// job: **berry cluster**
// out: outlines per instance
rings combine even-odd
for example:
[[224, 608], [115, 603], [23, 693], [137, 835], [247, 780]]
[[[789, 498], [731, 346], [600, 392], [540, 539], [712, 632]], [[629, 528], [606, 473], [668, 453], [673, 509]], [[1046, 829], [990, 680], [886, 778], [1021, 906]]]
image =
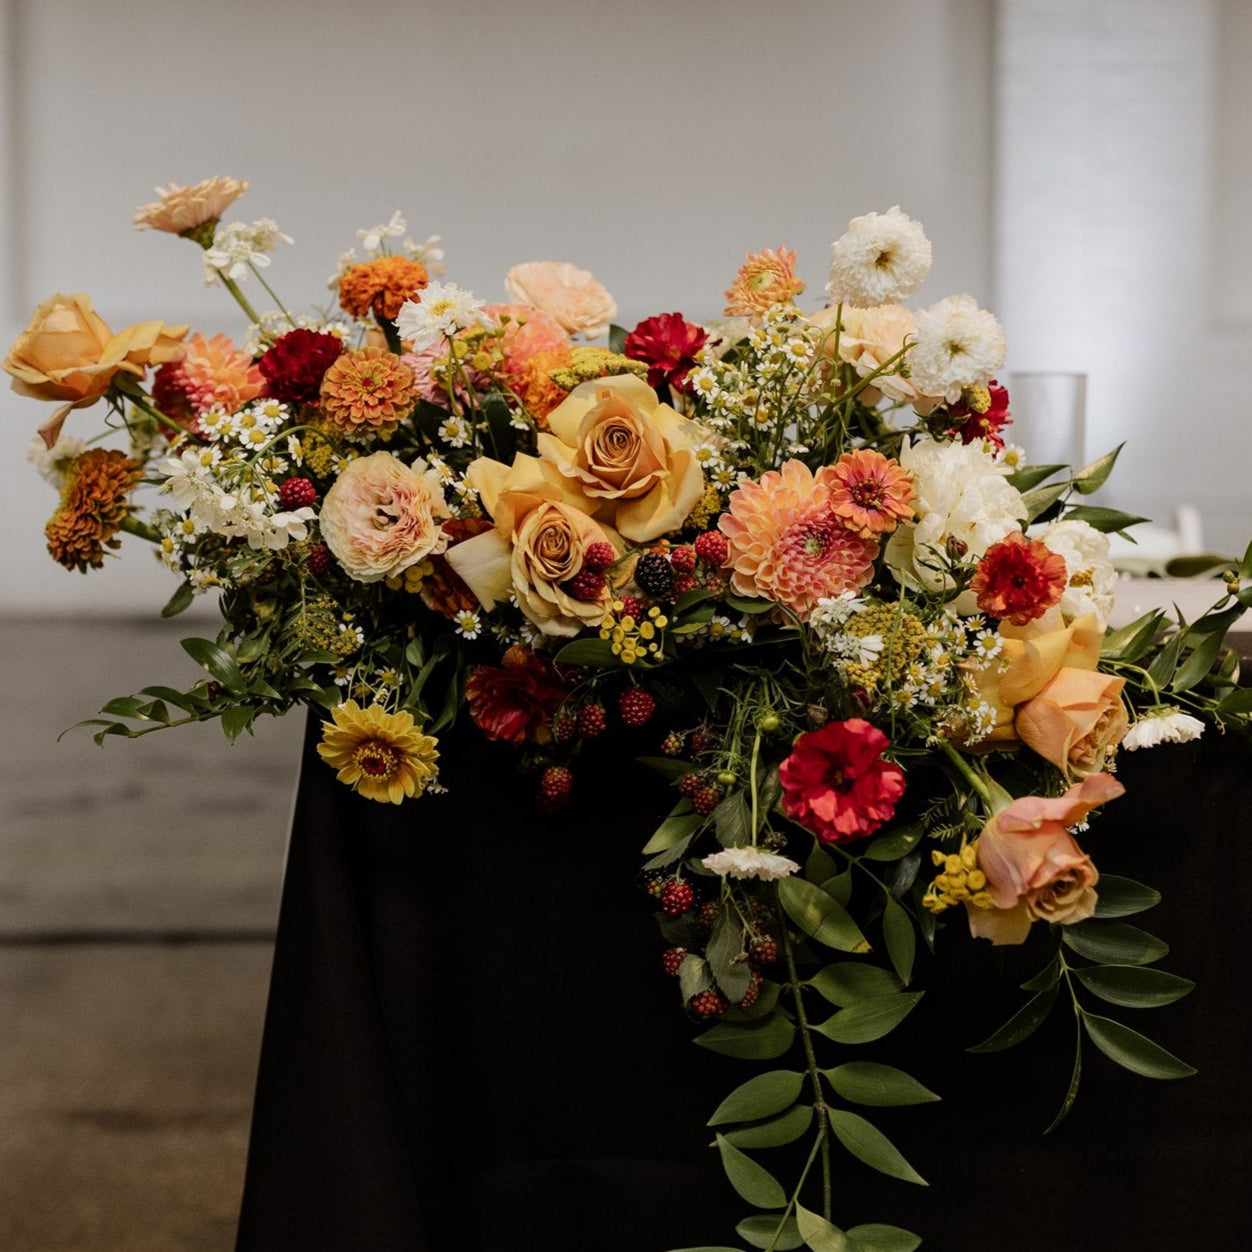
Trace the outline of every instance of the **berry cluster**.
[[672, 601], [700, 587], [719, 592], [726, 584], [721, 572], [728, 557], [727, 539], [719, 531], [705, 531], [693, 543], [655, 549], [639, 557], [634, 570], [635, 583], [644, 594], [658, 601]]

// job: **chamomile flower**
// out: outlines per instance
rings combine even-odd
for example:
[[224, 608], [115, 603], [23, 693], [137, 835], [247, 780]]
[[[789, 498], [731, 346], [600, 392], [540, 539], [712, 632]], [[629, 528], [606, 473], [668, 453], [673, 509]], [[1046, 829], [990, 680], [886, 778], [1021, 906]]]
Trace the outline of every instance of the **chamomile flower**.
[[472, 437], [472, 430], [468, 423], [461, 417], [454, 415], [446, 419], [439, 427], [440, 438], [454, 448], [460, 448], [469, 443]]
[[453, 617], [454, 633], [468, 640], [478, 639], [482, 632], [482, 626], [480, 614], [474, 610], [462, 610]]

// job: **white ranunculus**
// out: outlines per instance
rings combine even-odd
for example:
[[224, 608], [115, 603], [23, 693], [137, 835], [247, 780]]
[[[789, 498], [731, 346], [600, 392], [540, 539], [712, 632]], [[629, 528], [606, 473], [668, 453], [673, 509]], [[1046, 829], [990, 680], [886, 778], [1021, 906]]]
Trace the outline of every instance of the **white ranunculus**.
[[1069, 621], [1088, 613], [1095, 613], [1102, 622], [1107, 622], [1113, 608], [1117, 574], [1109, 558], [1109, 541], [1107, 536], [1084, 521], [1069, 520], [1056, 522], [1034, 536], [1066, 561], [1068, 584], [1060, 604], [1061, 611]]

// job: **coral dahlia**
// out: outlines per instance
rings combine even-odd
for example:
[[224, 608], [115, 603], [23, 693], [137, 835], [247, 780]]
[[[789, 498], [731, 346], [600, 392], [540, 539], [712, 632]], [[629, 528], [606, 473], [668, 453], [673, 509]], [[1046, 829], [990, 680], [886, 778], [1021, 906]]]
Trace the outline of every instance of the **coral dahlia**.
[[1004, 539], [988, 548], [970, 582], [970, 589], [976, 597], [979, 609], [991, 616], [1021, 627], [1042, 616], [1062, 599], [1068, 584], [1068, 573], [1065, 559], [1038, 540], [1029, 539], [1019, 531], [1012, 531]]
[[905, 788], [904, 774], [899, 767], [880, 758], [889, 741], [882, 732], [861, 718], [833, 722], [799, 737], [790, 756], [779, 767], [785, 813], [827, 843], [844, 843], [872, 834], [894, 815], [895, 807]]
[[352, 699], [332, 710], [331, 719], [323, 724], [322, 739], [317, 748], [318, 753], [337, 773], [338, 779], [366, 798], [380, 802], [398, 804], [408, 797], [421, 795], [437, 773], [437, 739], [422, 732], [409, 712], [390, 713], [377, 704], [363, 709]]
[[825, 477], [830, 484], [831, 507], [850, 529], [868, 539], [894, 530], [898, 522], [911, 520], [914, 514], [912, 503], [917, 494], [910, 475], [897, 462], [872, 449], [860, 449], [842, 454], [835, 466], [818, 470], [819, 479]]
[[796, 277], [794, 269], [796, 257], [795, 251], [780, 247], [778, 251], [767, 249], [755, 254], [748, 254], [732, 285], [725, 293], [726, 302], [725, 313], [729, 317], [752, 317], [764, 314], [771, 306], [787, 302], [804, 290], [805, 283]]
[[265, 377], [249, 355], [235, 346], [228, 335], [218, 334], [209, 338], [197, 333], [186, 342], [187, 351], [181, 361], [162, 366], [158, 374], [164, 375], [163, 388], [181, 392], [194, 414], [198, 417], [215, 408], [232, 414], [265, 391]]
[[743, 482], [732, 495], [718, 525], [728, 542], [727, 566], [732, 570], [731, 583], [737, 594], [773, 599], [805, 620], [820, 599], [863, 588], [870, 580], [879, 545], [850, 530], [834, 510], [831, 495], [835, 481], [827, 474], [815, 478], [803, 461], [786, 460], [779, 471], [767, 471], [758, 482]]

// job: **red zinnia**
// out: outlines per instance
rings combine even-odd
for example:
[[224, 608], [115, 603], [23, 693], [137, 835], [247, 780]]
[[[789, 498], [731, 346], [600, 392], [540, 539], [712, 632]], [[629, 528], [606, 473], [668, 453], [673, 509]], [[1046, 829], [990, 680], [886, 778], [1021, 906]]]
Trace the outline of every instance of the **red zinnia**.
[[648, 364], [647, 383], [657, 389], [664, 383], [679, 391], [685, 390], [687, 375], [695, 365], [695, 357], [707, 341], [708, 333], [699, 326], [686, 322], [679, 312], [656, 315], [641, 322], [626, 337], [623, 350], [625, 357]]
[[826, 843], [844, 843], [872, 834], [894, 815], [895, 807], [905, 788], [903, 770], [880, 758], [889, 741], [881, 731], [862, 719], [829, 722], [819, 729], [801, 735], [779, 770], [785, 813]]
[[567, 695], [549, 662], [523, 646], [513, 646], [503, 656], [503, 667], [480, 666], [469, 675], [465, 693], [471, 717], [488, 738], [518, 744], [529, 738], [533, 741], [546, 741], [554, 714]]
[[257, 363], [267, 383], [266, 395], [281, 402], [296, 405], [318, 403], [323, 376], [343, 351], [343, 344], [337, 336], [299, 327], [281, 336]]
[[962, 402], [949, 408], [949, 416], [961, 420], [949, 430], [951, 434], [960, 436], [962, 443], [967, 444], [979, 441], [986, 441], [997, 451], [1004, 447], [1003, 428], [1011, 422], [1008, 391], [993, 380], [988, 384], [989, 406], [984, 412], [979, 412]]
[[1068, 580], [1067, 566], [1063, 557], [1047, 548], [1041, 541], [1029, 539], [1019, 531], [1013, 531], [1002, 541], [991, 546], [984, 555], [970, 583], [970, 589], [976, 596], [979, 609], [991, 616], [1021, 627], [1042, 616], [1062, 599]]

